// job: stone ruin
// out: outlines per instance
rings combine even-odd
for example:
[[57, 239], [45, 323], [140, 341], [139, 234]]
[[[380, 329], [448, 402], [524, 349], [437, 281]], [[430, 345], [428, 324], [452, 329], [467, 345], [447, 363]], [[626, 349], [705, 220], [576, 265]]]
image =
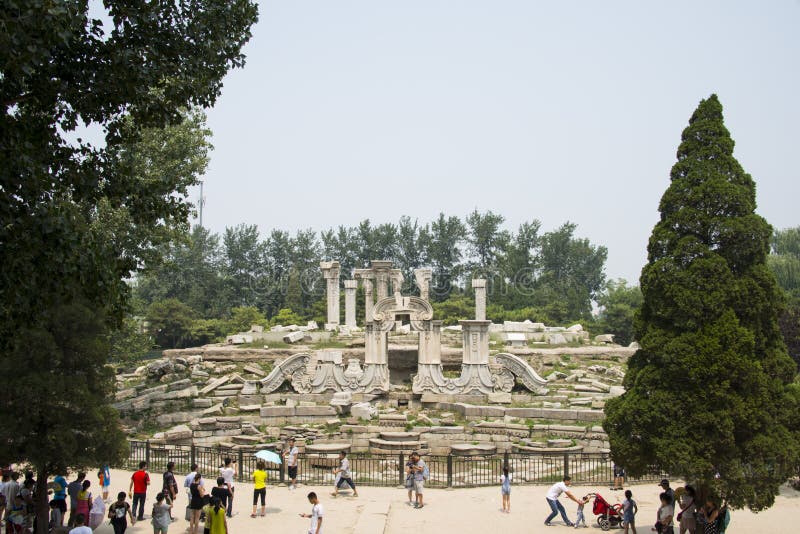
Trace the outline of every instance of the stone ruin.
[[[475, 317], [446, 328], [435, 317], [429, 299], [430, 269], [417, 269], [414, 274], [421, 296], [404, 296], [400, 292], [404, 276], [387, 261], [373, 261], [368, 269], [356, 269], [352, 280], [344, 280], [344, 323], [339, 322], [339, 262], [323, 262], [321, 266], [326, 283], [328, 316], [324, 329], [352, 342], [352, 349], [304, 349], [262, 350], [214, 346], [165, 352], [165, 357], [118, 378], [117, 407], [133, 433], [142, 428], [143, 413], [150, 427], [164, 428], [151, 436], [155, 442], [251, 448], [280, 448], [283, 439], [294, 435], [305, 452], [332, 454], [340, 450], [380, 453], [421, 450], [436, 454], [486, 455], [501, 452], [607, 451], [608, 443], [601, 426], [605, 398], [621, 394], [622, 367], [611, 363], [627, 358], [634, 350], [613, 346], [607, 337], [591, 341], [581, 327], [549, 327], [528, 321], [496, 325], [486, 320], [486, 281], [479, 279], [471, 281], [475, 292]], [[402, 350], [413, 355], [411, 345], [389, 346], [388, 338], [416, 344], [416, 372], [410, 375], [410, 386], [390, 379], [390, 353]], [[294, 347], [320, 335], [311, 325], [274, 328], [271, 334], [253, 330], [238, 336], [282, 335]], [[536, 346], [580, 340], [590, 344], [586, 348], [542, 349], [537, 357], [538, 371], [531, 365]], [[601, 360], [585, 369], [563, 367], [566, 351], [581, 357]], [[356, 293], [360, 283], [364, 291], [364, 330], [356, 326]], [[504, 352], [492, 348], [498, 338], [505, 342]], [[554, 370], [543, 377], [539, 374], [549, 366]]]

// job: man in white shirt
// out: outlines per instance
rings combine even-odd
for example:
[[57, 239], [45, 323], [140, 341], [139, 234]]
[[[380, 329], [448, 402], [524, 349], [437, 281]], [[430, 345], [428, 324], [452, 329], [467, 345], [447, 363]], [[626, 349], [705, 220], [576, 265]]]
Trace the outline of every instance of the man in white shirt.
[[92, 529], [86, 525], [86, 519], [83, 514], [77, 514], [75, 522], [75, 527], [70, 530], [68, 534], [92, 534]]
[[228, 517], [232, 517], [232, 505], [234, 494], [234, 478], [236, 474], [235, 466], [236, 462], [230, 458], [224, 458], [224, 465], [220, 470], [220, 475], [224, 480], [226, 485], [230, 492], [230, 497], [228, 498], [227, 515]]
[[301, 517], [310, 518], [310, 524], [308, 534], [322, 534], [322, 527], [324, 510], [317, 497], [316, 492], [310, 492], [308, 495], [308, 499], [312, 506], [312, 514], [300, 514]]
[[287, 446], [283, 454], [286, 463], [288, 475], [290, 479], [290, 483], [287, 488], [290, 490], [296, 489], [296, 483], [298, 467], [297, 462], [297, 457], [299, 453], [298, 449], [295, 445], [295, 438], [289, 438]]
[[551, 486], [546, 495], [546, 500], [551, 509], [551, 514], [545, 520], [544, 525], [549, 526], [553, 525], [549, 522], [560, 513], [564, 523], [568, 526], [575, 526], [568, 518], [565, 510], [559, 499], [562, 493], [566, 494], [569, 498], [577, 503], [581, 502], [568, 489], [571, 484], [571, 477], [565, 476], [562, 481]]
[[[184, 483], [184, 487], [186, 491], [188, 497], [191, 501], [190, 487], [193, 482], [198, 470], [198, 466], [196, 463], [191, 466], [192, 471], [185, 477]], [[204, 487], [204, 481], [201, 477], [200, 486]]]

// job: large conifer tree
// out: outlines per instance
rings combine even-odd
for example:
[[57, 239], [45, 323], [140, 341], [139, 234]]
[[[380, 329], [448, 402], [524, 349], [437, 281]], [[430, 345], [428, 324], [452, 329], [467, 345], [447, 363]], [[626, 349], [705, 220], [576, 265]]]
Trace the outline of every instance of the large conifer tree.
[[771, 506], [780, 484], [786, 480], [788, 467], [797, 463], [797, 446], [789, 427], [794, 405], [788, 392], [795, 373], [778, 329], [778, 316], [782, 306], [782, 294], [766, 264], [772, 227], [756, 213], [755, 184], [733, 156], [734, 143], [723, 123], [722, 107], [715, 94], [700, 103], [684, 131], [671, 174], [671, 183], [660, 202], [661, 218], [653, 230], [648, 247], [648, 260], [640, 279], [644, 302], [636, 318], [635, 332], [641, 346], [629, 363], [624, 395], [607, 403], [605, 428], [609, 434], [613, 458], [635, 476], [657, 466], [674, 475], [721, 493], [734, 508], [747, 506], [756, 511]]

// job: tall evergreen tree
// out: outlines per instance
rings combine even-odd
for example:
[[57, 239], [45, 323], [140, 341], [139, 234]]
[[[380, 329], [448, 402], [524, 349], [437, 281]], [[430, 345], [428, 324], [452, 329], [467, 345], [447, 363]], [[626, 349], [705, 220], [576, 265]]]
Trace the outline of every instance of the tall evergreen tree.
[[644, 300], [636, 319], [635, 334], [642, 348], [631, 358], [624, 384], [627, 392], [607, 403], [605, 427], [610, 437], [612, 457], [636, 477], [655, 465], [677, 477], [692, 481], [726, 498], [731, 506], [760, 510], [771, 506], [790, 465], [797, 466], [798, 452], [789, 423], [797, 414], [796, 397], [789, 396], [794, 370], [778, 329], [778, 316], [782, 306], [782, 295], [766, 264], [771, 232], [769, 224], [755, 213], [755, 184], [733, 156], [734, 143], [723, 123], [722, 107], [715, 94], [699, 104], [682, 136], [670, 183], [660, 203], [661, 218], [654, 228], [648, 246], [648, 263], [643, 269], [640, 282]]

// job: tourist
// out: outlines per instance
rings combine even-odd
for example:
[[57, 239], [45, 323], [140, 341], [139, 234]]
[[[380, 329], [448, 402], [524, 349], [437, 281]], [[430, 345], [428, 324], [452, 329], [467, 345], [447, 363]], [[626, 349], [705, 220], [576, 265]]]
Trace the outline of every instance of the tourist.
[[590, 495], [586, 495], [577, 503], [577, 511], [576, 520], [574, 524], [574, 528], [578, 529], [581, 525], [585, 528], [588, 528], [585, 518], [584, 513], [584, 505], [590, 501]]
[[631, 530], [631, 534], [636, 534], [635, 521], [635, 516], [638, 511], [638, 507], [636, 503], [632, 498], [632, 494], [631, 490], [625, 490], [625, 499], [622, 503], [623, 521], [624, 530], [626, 534]]
[[[185, 477], [184, 482], [184, 487], [186, 490], [187, 498], [191, 500], [190, 487], [194, 481], [196, 475], [198, 471], [198, 465], [195, 463], [191, 465], [191, 472]], [[204, 482], [205, 481], [201, 480], [201, 486], [204, 486]]]
[[155, 534], [166, 534], [172, 519], [171, 513], [172, 503], [167, 501], [167, 497], [164, 492], [159, 492], [156, 496], [156, 501], [153, 506], [151, 517], [151, 521], [153, 528]]
[[132, 495], [132, 512], [136, 517], [139, 522], [144, 519], [144, 507], [146, 499], [146, 492], [150, 482], [149, 474], [146, 470], [148, 462], [140, 461], [138, 470], [132, 474], [129, 489], [129, 495]]
[[6, 507], [6, 513], [8, 514], [14, 506], [14, 498], [19, 494], [21, 489], [18, 481], [19, 477], [19, 473], [15, 472], [11, 472], [3, 488], [3, 493], [5, 497]]
[[171, 510], [175, 499], [177, 498], [178, 489], [178, 485], [174, 475], [174, 470], [175, 462], [170, 460], [167, 464], [166, 469], [162, 476], [163, 481], [162, 486], [162, 493], [165, 500], [165, 504], [168, 505], [168, 514], [171, 522], [173, 520]]
[[613, 469], [614, 481], [613, 486], [608, 489], [612, 490], [623, 490], [624, 488], [625, 471], [623, 467], [616, 464], [613, 465]]
[[89, 526], [93, 531], [102, 524], [106, 511], [106, 505], [101, 494], [97, 494], [93, 499], [89, 517]]
[[206, 520], [206, 526], [210, 534], [227, 534], [227, 524], [225, 508], [221, 505], [220, 499], [212, 497], [210, 505], [207, 509]]
[[2, 477], [0, 477], [0, 526], [5, 519], [6, 512], [8, 507], [8, 500], [5, 491], [6, 486], [9, 481], [10, 483], [10, 473], [4, 470], [2, 473]]
[[235, 489], [234, 488], [234, 480], [236, 473], [236, 461], [229, 458], [225, 458], [223, 467], [220, 470], [220, 475], [224, 480], [226, 486], [229, 491], [229, 495], [225, 507], [227, 510], [227, 516], [232, 518], [232, 507]]
[[338, 496], [338, 490], [346, 484], [353, 490], [353, 497], [358, 497], [358, 495], [351, 473], [349, 465], [349, 461], [346, 457], [346, 451], [340, 451], [339, 456], [340, 464], [338, 468], [334, 469], [333, 473], [339, 476], [334, 488], [334, 492], [330, 494], [334, 497]]
[[102, 473], [102, 479], [100, 485], [102, 489], [102, 497], [105, 502], [108, 502], [108, 498], [109, 494], [111, 481], [110, 468], [108, 465], [104, 465], [101, 469], [99, 474]]
[[82, 485], [86, 476], [84, 472], [79, 472], [76, 479], [67, 485], [67, 491], [70, 501], [70, 516], [68, 524], [69, 526], [73, 526], [77, 512], [77, 502], [78, 494], [82, 489]]
[[205, 491], [201, 483], [202, 477], [201, 473], [196, 473], [193, 481], [190, 486], [190, 493], [191, 497], [189, 505], [190, 515], [190, 525], [189, 530], [190, 534], [194, 534], [196, 531], [200, 521], [200, 516], [204, 503]]
[[416, 501], [414, 504], [414, 508], [420, 509], [424, 507], [423, 497], [424, 489], [424, 484], [428, 477], [428, 468], [418, 452], [413, 452], [414, 465], [412, 469], [414, 473], [414, 492], [416, 496]]
[[561, 482], [553, 484], [549, 489], [546, 495], [546, 500], [551, 509], [551, 514], [545, 520], [544, 525], [551, 526], [551, 520], [560, 514], [566, 526], [574, 526], [574, 524], [569, 520], [565, 510], [559, 499], [562, 493], [566, 494], [570, 499], [579, 504], [580, 500], [575, 497], [569, 490], [569, 486], [571, 486], [571, 477], [565, 475]]
[[232, 497], [231, 491], [228, 487], [224, 478], [221, 476], [217, 478], [217, 486], [211, 489], [211, 497], [219, 499], [223, 508], [227, 507]]
[[[34, 491], [35, 481], [32, 477], [32, 473], [28, 472], [27, 471], [26, 477], [21, 490], [20, 493], [23, 499], [23, 503], [25, 510], [25, 522], [26, 530], [31, 531], [34, 523], [36, 514], [35, 511], [36, 508], [34, 498]], [[27, 476], [30, 473], [31, 476]]]
[[52, 486], [53, 492], [53, 498], [51, 502], [60, 510], [60, 521], [57, 527], [63, 526], [63, 520], [67, 510], [66, 498], [67, 496], [67, 482], [64, 476], [59, 474], [55, 476]]
[[669, 496], [666, 492], [662, 492], [659, 497], [661, 503], [657, 513], [657, 521], [654, 528], [651, 530], [656, 531], [660, 534], [674, 534], [673, 523], [674, 508]]
[[86, 517], [81, 513], [77, 513], [75, 520], [75, 526], [69, 532], [69, 534], [92, 534], [92, 529], [85, 525]]
[[719, 515], [719, 510], [712, 498], [708, 498], [705, 506], [701, 508], [700, 514], [702, 517], [704, 524], [704, 529], [703, 534], [718, 534], [719, 531], [717, 519]]
[[511, 486], [512, 476], [509, 471], [509, 468], [506, 464], [503, 468], [503, 473], [500, 477], [501, 488], [502, 504], [502, 511], [506, 513], [510, 513], [510, 500]]
[[416, 501], [412, 498], [414, 488], [415, 472], [414, 468], [416, 464], [415, 453], [412, 453], [409, 458], [409, 460], [406, 464], [406, 473], [405, 486], [408, 491], [408, 505], [413, 505]]
[[680, 534], [695, 534], [696, 528], [696, 505], [695, 501], [696, 495], [694, 488], [688, 484], [684, 489], [684, 491], [680, 498], [680, 511], [678, 514], [677, 519], [679, 522]]
[[266, 463], [262, 460], [258, 460], [256, 464], [256, 468], [253, 473], [253, 482], [254, 486], [252, 508], [251, 519], [256, 517], [257, 502], [260, 496], [261, 506], [261, 517], [265, 516], [266, 483], [267, 479]]
[[287, 471], [290, 481], [288, 488], [290, 491], [296, 489], [298, 468], [298, 456], [299, 452], [297, 447], [295, 445], [295, 440], [292, 436], [288, 441], [287, 446], [284, 451], [283, 454]]
[[662, 479], [659, 485], [667, 495], [670, 500], [670, 504], [674, 504], [675, 499], [675, 495], [674, 490], [670, 487], [668, 479]]
[[312, 509], [311, 514], [300, 514], [301, 517], [310, 519], [310, 525], [308, 530], [308, 534], [322, 534], [322, 527], [324, 512], [324, 510], [315, 492], [310, 492], [307, 497], [310, 504], [312, 504]]
[[82, 484], [82, 488], [77, 497], [76, 510], [76, 515], [83, 515], [85, 520], [90, 517], [90, 513], [93, 503], [92, 495], [89, 489], [91, 485], [90, 480], [84, 480]]
[[49, 503], [50, 511], [48, 527], [48, 532], [54, 532], [58, 528], [62, 527], [63, 523], [63, 514], [61, 510], [59, 505], [55, 499], [51, 499]]
[[130, 516], [131, 525], [134, 525], [136, 521], [133, 515], [131, 506], [126, 500], [126, 493], [123, 491], [118, 493], [117, 501], [111, 504], [108, 515], [114, 530], [114, 534], [124, 534], [128, 524], [126, 519]]

